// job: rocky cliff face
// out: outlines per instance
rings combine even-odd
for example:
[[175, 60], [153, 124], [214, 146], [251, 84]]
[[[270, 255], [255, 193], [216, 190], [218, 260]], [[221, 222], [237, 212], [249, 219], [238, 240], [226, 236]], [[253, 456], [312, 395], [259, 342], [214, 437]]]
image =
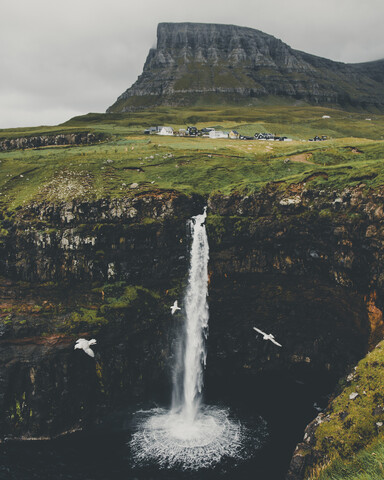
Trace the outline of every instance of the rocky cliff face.
[[[383, 337], [384, 263], [383, 191], [369, 192], [361, 185], [340, 191], [310, 191], [301, 183], [283, 192], [274, 184], [258, 194], [202, 197], [181, 195], [174, 192], [152, 192], [132, 198], [91, 203], [35, 204], [20, 210], [7, 220], [8, 235], [1, 242], [0, 401], [0, 426], [2, 435], [21, 437], [49, 437], [89, 426], [100, 420], [107, 411], [115, 411], [121, 407], [156, 400], [168, 402], [175, 339], [181, 320], [169, 314], [169, 306], [175, 298], [181, 298], [188, 267], [189, 238], [186, 222], [208, 202], [209, 211], [207, 225], [210, 247], [210, 332], [208, 350], [207, 391], [214, 392], [230, 382], [256, 389], [258, 375], [282, 372], [293, 377], [327, 375], [337, 378], [364, 356], [368, 349]], [[279, 334], [285, 349], [277, 349], [250, 334], [254, 325]], [[78, 336], [96, 337], [95, 360], [72, 348]]]
[[49, 135], [22, 137], [0, 140], [0, 151], [6, 151], [18, 149], [33, 148], [60, 145], [87, 145], [102, 141], [106, 137], [102, 134], [84, 133], [78, 133], [76, 134], [69, 134]]
[[158, 25], [156, 49], [150, 49], [141, 77], [106, 111], [111, 112], [124, 112], [159, 105], [183, 105], [229, 103], [248, 105], [269, 97], [285, 98], [294, 101], [301, 100], [316, 104], [357, 105], [367, 107], [384, 107], [384, 61], [355, 65], [339, 63], [294, 50], [280, 40], [257, 30], [232, 25], [181, 23], [162, 23]]

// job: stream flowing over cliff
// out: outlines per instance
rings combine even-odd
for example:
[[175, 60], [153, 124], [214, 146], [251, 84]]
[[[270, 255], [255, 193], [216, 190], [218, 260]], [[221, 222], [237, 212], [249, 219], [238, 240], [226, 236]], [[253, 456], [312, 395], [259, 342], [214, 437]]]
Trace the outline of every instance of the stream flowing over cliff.
[[[0, 430], [3, 439], [30, 438], [50, 439], [69, 432], [86, 431], [113, 424], [124, 409], [157, 404], [170, 406], [171, 368], [180, 321], [169, 313], [174, 300], [181, 297], [187, 278], [190, 241], [186, 220], [201, 212], [207, 201], [207, 232], [210, 246], [209, 287], [210, 332], [207, 342], [206, 401], [223, 401], [250, 415], [262, 415], [267, 421], [274, 448], [270, 455], [281, 452], [281, 466], [275, 478], [284, 478], [296, 444], [302, 441], [305, 426], [315, 418], [314, 401], [326, 404], [338, 380], [383, 337], [384, 237], [384, 191], [369, 192], [361, 185], [340, 191], [307, 190], [302, 183], [283, 192], [272, 184], [261, 192], [251, 195], [212, 195], [208, 198], [163, 191], [145, 193], [132, 198], [59, 204], [37, 203], [26, 209], [20, 209], [7, 220], [9, 233], [0, 244], [1, 301], [3, 310], [0, 326]], [[94, 360], [73, 347], [78, 337], [97, 338]], [[254, 334], [253, 325], [274, 334], [284, 347], [277, 348]], [[289, 478], [300, 478], [305, 460], [296, 456]]]

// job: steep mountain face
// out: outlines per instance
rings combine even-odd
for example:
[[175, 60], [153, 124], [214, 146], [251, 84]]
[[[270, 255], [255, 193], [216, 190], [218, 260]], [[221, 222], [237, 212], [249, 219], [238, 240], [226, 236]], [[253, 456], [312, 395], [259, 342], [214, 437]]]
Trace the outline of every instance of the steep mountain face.
[[285, 99], [289, 101], [304, 101], [316, 104], [332, 104], [380, 109], [384, 107], [384, 60], [360, 64], [346, 64], [332, 61], [295, 50], [274, 37], [254, 29], [231, 25], [182, 23], [160, 23], [157, 32], [157, 48], [150, 50], [142, 74], [134, 84], [120, 96], [106, 112], [125, 112], [160, 105], [176, 106], [221, 103], [250, 105], [276, 97], [278, 101]]

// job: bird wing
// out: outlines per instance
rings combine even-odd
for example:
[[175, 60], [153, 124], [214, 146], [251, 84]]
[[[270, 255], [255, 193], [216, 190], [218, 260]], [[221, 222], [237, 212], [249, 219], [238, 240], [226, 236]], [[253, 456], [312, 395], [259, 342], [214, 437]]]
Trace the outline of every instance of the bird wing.
[[87, 353], [89, 356], [94, 357], [94, 353], [93, 350], [88, 347], [83, 349], [85, 353]]
[[79, 339], [76, 342], [76, 346], [79, 348], [83, 348], [81, 347], [88, 344], [88, 341], [84, 339]]
[[174, 303], [173, 307], [176, 308], [178, 308], [178, 303], [177, 299]]
[[254, 330], [259, 333], [263, 335], [266, 335], [266, 333], [259, 329], [255, 327], [253, 327]]
[[274, 338], [270, 338], [270, 341], [277, 345], [277, 346], [282, 347], [282, 345], [277, 342]]

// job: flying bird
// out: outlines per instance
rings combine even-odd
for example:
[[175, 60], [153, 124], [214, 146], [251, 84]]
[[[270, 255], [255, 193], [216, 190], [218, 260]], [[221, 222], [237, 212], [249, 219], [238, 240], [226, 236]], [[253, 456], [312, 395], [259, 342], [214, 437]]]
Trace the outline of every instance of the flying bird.
[[88, 341], [89, 340], [83, 339], [78, 339], [75, 344], [74, 349], [83, 349], [85, 353], [92, 357], [94, 357], [94, 353], [92, 349], [90, 347], [91, 345], [95, 345], [97, 343], [95, 338]]
[[276, 345], [280, 347], [282, 347], [282, 345], [278, 343], [275, 339], [274, 335], [272, 334], [268, 334], [259, 329], [255, 327], [253, 327], [254, 330], [262, 335], [264, 340], [269, 340]]
[[182, 308], [178, 307], [178, 301], [176, 300], [173, 305], [173, 306], [170, 307], [171, 309], [172, 316], [177, 310], [182, 310], [180, 309]]

